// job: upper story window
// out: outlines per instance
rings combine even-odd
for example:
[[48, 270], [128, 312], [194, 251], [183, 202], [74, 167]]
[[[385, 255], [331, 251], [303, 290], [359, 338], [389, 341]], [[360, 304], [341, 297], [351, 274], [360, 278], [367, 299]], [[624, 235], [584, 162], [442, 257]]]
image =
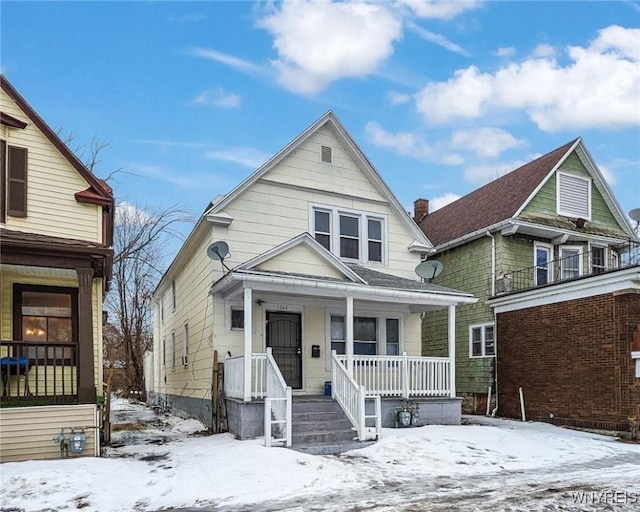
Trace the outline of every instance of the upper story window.
[[26, 217], [27, 213], [27, 183], [28, 149], [7, 145], [3, 139], [0, 143], [0, 222], [6, 222], [6, 215], [17, 217]]
[[470, 347], [470, 357], [484, 357], [495, 356], [495, 340], [494, 323], [489, 323], [487, 324], [472, 325], [469, 327]]
[[581, 218], [587, 220], [591, 220], [591, 180], [583, 177], [561, 172], [557, 172], [557, 214], [567, 216]]
[[535, 244], [534, 247], [534, 254], [535, 272], [534, 276], [535, 280], [535, 285], [539, 286], [551, 282], [552, 276], [552, 269], [553, 249], [551, 245]]
[[598, 274], [603, 272], [607, 269], [606, 260], [606, 248], [604, 247], [592, 246], [591, 251], [591, 274]]
[[176, 284], [174, 279], [171, 284], [172, 301], [173, 311], [175, 311], [177, 306], [176, 289]]
[[373, 262], [384, 263], [386, 252], [386, 218], [380, 215], [359, 211], [349, 210], [332, 207], [314, 206], [310, 218], [310, 230], [318, 242], [329, 251], [342, 258], [364, 262]]
[[582, 248], [575, 246], [561, 246], [559, 251], [560, 259], [560, 274], [562, 280], [571, 279], [580, 276], [582, 273]]

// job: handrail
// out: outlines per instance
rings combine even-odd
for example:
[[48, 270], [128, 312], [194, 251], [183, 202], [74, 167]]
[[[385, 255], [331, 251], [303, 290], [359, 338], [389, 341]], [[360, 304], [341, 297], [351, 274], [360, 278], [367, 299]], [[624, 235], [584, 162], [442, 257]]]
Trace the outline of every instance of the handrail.
[[[291, 387], [287, 385], [273, 357], [271, 347], [268, 346], [266, 355], [265, 384], [264, 425], [265, 442], [265, 446], [270, 447], [273, 441], [282, 442], [288, 447], [292, 445], [292, 391]], [[277, 426], [280, 436], [272, 440], [272, 427]]]
[[[332, 353], [332, 396], [339, 404], [352, 424], [357, 434], [357, 439], [363, 441], [380, 437], [381, 414], [380, 405], [380, 398], [375, 396], [376, 402], [374, 408], [374, 416], [367, 416], [365, 406], [366, 391], [364, 386], [359, 385], [349, 373], [343, 363], [339, 360], [335, 350]], [[372, 430], [366, 427], [366, 420], [371, 417], [375, 418], [375, 426]]]

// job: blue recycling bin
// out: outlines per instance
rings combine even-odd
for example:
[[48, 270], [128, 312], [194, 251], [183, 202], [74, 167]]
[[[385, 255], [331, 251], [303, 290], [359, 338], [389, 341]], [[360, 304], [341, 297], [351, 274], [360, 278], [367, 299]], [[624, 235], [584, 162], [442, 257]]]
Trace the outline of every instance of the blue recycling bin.
[[324, 395], [327, 396], [331, 396], [332, 391], [331, 388], [331, 381], [325, 381], [324, 386]]

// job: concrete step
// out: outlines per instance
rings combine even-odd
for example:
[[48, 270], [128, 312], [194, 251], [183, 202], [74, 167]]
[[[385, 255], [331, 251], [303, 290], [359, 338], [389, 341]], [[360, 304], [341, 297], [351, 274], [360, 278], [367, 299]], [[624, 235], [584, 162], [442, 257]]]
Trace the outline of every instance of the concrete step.
[[291, 447], [293, 450], [314, 455], [337, 455], [352, 450], [364, 448], [375, 443], [372, 441], [362, 442], [354, 441], [352, 442], [347, 442], [334, 444], [320, 443], [315, 443], [299, 444]]
[[293, 433], [304, 432], [309, 432], [329, 430], [351, 430], [352, 424], [347, 418], [343, 418], [336, 420], [314, 421], [300, 421], [292, 420], [293, 426]]
[[338, 421], [346, 417], [343, 411], [338, 411], [304, 411], [292, 412], [292, 418], [296, 420], [301, 422], [314, 421]]
[[316, 444], [339, 444], [345, 442], [353, 442], [357, 434], [352, 430], [338, 429], [336, 430], [329, 430], [315, 431], [300, 433], [293, 431], [292, 434], [292, 443], [294, 446], [300, 444], [307, 444], [311, 443]]

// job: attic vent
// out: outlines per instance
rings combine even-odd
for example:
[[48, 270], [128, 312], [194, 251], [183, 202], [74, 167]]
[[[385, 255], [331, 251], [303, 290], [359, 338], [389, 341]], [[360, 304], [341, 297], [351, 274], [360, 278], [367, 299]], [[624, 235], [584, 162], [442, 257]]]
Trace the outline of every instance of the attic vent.
[[322, 162], [328, 163], [332, 163], [332, 148], [328, 146], [321, 146], [321, 158]]
[[558, 199], [558, 214], [586, 219], [590, 219], [591, 210], [590, 206], [591, 186], [591, 180], [578, 176], [562, 173], [558, 173], [558, 191], [557, 195]]

